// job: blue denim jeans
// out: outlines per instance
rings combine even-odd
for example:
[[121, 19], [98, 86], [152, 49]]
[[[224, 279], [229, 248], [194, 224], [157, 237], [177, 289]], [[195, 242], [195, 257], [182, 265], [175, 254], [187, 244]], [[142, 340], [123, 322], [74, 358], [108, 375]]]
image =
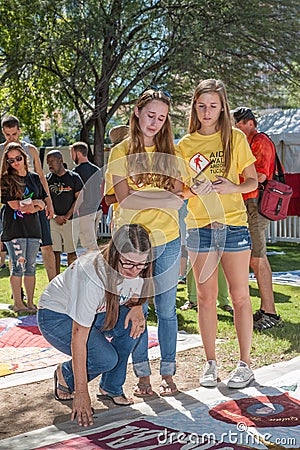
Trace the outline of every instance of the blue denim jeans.
[[[154, 279], [155, 295], [154, 302], [155, 310], [158, 320], [158, 337], [161, 355], [160, 370], [160, 375], [174, 375], [176, 371], [176, 347], [178, 324], [176, 310], [176, 296], [180, 264], [181, 246], [180, 237], [166, 244], [153, 248], [154, 257], [153, 271]], [[151, 372], [148, 355], [148, 335], [147, 328], [140, 338], [132, 353], [133, 366], [134, 372], [137, 377], [149, 376]], [[146, 303], [143, 308], [148, 308]]]
[[36, 257], [39, 250], [40, 243], [40, 239], [34, 238], [16, 238], [12, 240], [5, 242], [12, 264], [11, 275], [19, 277], [26, 276], [34, 276], [36, 271]]
[[248, 228], [244, 226], [227, 226], [223, 224], [219, 224], [215, 227], [209, 228], [204, 227], [202, 228], [193, 228], [188, 230], [187, 235], [187, 247], [190, 252], [207, 253], [216, 251], [221, 252], [238, 252], [251, 249], [251, 240]]
[[[123, 385], [126, 378], [126, 374], [128, 358], [136, 342], [129, 334], [131, 329], [131, 321], [127, 329], [124, 329], [124, 322], [129, 310], [126, 306], [121, 306], [119, 310], [119, 317], [114, 329], [103, 332], [101, 330], [103, 326], [105, 318], [105, 313], [96, 314], [95, 320], [90, 330], [87, 342], [87, 377], [89, 382], [102, 373], [102, 378], [100, 384], [101, 388], [112, 395], [118, 396], [123, 394]], [[47, 309], [39, 309], [37, 317], [40, 330], [44, 337], [53, 347], [66, 354], [71, 356], [72, 320], [68, 315], [51, 311]], [[74, 378], [72, 364], [72, 360], [62, 363], [62, 371], [64, 379], [71, 390], [74, 391]], [[107, 341], [107, 337], [112, 337], [111, 341]]]

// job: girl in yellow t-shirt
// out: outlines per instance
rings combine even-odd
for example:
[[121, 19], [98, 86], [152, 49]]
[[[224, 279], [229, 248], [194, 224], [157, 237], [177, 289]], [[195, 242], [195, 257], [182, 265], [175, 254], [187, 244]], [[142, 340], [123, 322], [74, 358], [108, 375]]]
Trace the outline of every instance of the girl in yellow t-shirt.
[[[161, 353], [160, 373], [162, 378], [160, 389], [160, 395], [172, 395], [178, 391], [173, 379], [176, 369], [176, 341], [177, 335], [176, 296], [180, 259], [180, 243], [178, 219], [178, 210], [182, 204], [182, 183], [180, 179], [180, 162], [176, 155], [169, 116], [170, 97], [167, 92], [148, 88], [139, 98], [130, 119], [130, 137], [113, 148], [110, 155], [106, 177], [106, 193], [113, 188], [119, 205], [115, 224], [117, 228], [126, 223], [137, 223], [144, 226], [149, 232], [154, 252], [153, 271], [155, 291], [154, 305], [158, 320], [158, 336]], [[132, 354], [134, 371], [139, 380], [134, 393], [138, 396], [153, 395], [150, 379], [151, 373], [148, 356], [148, 336], [145, 330]]]
[[[200, 385], [207, 387], [216, 386], [218, 378], [215, 349], [217, 326], [216, 301], [218, 293], [218, 263], [220, 259], [228, 283], [234, 309], [234, 321], [240, 349], [240, 360], [228, 383], [229, 388], [242, 388], [248, 385], [254, 377], [250, 364], [250, 351], [253, 325], [252, 318], [252, 309], [249, 294], [248, 279], [251, 242], [247, 226], [247, 215], [241, 194], [257, 189], [257, 179], [254, 163], [255, 159], [250, 149], [245, 135], [231, 126], [229, 106], [225, 86], [220, 80], [209, 79], [201, 81], [195, 90], [192, 101], [189, 124], [189, 133], [180, 140], [179, 147], [185, 160], [189, 174], [187, 184], [191, 186], [188, 194], [187, 237], [187, 246], [197, 286], [199, 325], [207, 361], [203, 374], [200, 379]], [[207, 160], [209, 164], [204, 173], [194, 179]], [[241, 174], [244, 180], [241, 184], [239, 178]]]

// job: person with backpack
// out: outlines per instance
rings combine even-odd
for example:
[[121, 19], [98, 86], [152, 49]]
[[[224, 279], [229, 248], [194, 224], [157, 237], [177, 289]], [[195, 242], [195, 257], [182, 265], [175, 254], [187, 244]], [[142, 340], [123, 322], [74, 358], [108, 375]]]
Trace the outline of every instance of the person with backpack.
[[[261, 331], [275, 327], [279, 327], [283, 326], [283, 322], [280, 316], [276, 313], [272, 283], [272, 271], [266, 253], [266, 230], [269, 224], [269, 220], [258, 213], [258, 189], [243, 195], [244, 200], [247, 210], [249, 229], [252, 242], [252, 248], [250, 262], [250, 266], [253, 271], [257, 281], [260, 293], [261, 301], [260, 309], [255, 312], [253, 317], [254, 321], [254, 329]], [[238, 107], [233, 111], [233, 115], [235, 122], [235, 126], [245, 133], [249, 144], [253, 153], [256, 158], [255, 165], [259, 183], [272, 179], [275, 165], [275, 156], [276, 152], [274, 144], [266, 134], [257, 132], [257, 121], [252, 110], [246, 107]]]

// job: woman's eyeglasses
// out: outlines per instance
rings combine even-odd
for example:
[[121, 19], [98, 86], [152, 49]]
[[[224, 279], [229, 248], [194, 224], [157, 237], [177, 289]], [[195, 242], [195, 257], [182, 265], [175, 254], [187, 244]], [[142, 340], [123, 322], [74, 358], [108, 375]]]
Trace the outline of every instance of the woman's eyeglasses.
[[23, 160], [23, 156], [21, 155], [19, 155], [14, 158], [9, 158], [6, 160], [9, 165], [13, 164], [15, 162], [19, 162]]
[[138, 270], [142, 270], [148, 267], [149, 263], [147, 262], [143, 263], [139, 263], [135, 264], [135, 263], [124, 262], [120, 259], [119, 258], [120, 265], [121, 263], [122, 268], [126, 269], [130, 269], [137, 268]]
[[155, 85], [148, 85], [144, 91], [142, 92], [146, 92], [148, 90], [152, 90], [156, 92], [161, 92], [167, 97], [168, 97], [170, 100], [172, 96], [171, 93], [166, 90], [162, 90], [159, 86]]

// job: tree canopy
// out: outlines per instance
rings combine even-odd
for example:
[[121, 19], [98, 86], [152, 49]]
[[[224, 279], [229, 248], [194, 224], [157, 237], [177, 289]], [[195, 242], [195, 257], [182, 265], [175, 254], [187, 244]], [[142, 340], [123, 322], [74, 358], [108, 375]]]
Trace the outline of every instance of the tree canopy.
[[38, 139], [38, 124], [45, 111], [50, 117], [56, 109], [76, 110], [81, 124], [81, 138], [88, 143], [93, 129], [94, 157], [97, 164], [102, 166], [105, 129], [118, 110], [123, 112], [124, 122], [128, 119], [130, 107], [139, 94], [150, 84], [158, 85], [172, 92], [175, 119], [189, 102], [192, 90], [199, 80], [205, 78], [220, 78], [226, 83], [232, 107], [242, 103], [254, 107], [264, 106], [271, 102], [286, 106], [291, 92], [299, 92], [299, 53], [295, 51], [299, 41], [299, 2], [295, 0], [238, 2], [233, 0], [205, 0], [201, 1], [169, 0], [51, 0], [0, 0], [0, 16], [1, 30], [0, 41], [1, 113], [17, 114], [32, 137]]

